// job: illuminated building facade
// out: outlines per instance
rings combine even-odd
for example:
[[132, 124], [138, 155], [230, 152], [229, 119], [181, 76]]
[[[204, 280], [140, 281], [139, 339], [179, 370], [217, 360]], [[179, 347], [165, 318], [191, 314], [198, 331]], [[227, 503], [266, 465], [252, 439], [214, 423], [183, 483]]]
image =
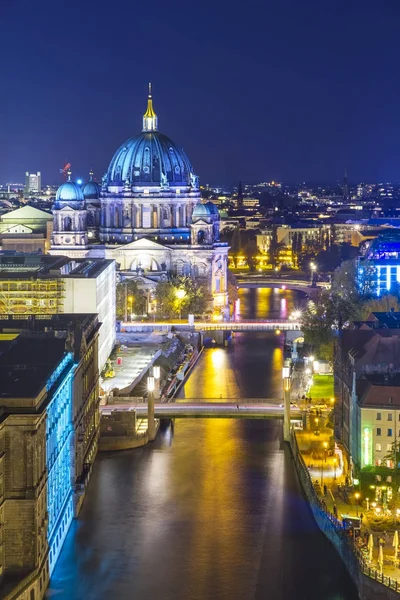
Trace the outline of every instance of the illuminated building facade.
[[35, 193], [41, 193], [41, 172], [33, 173], [29, 173], [28, 170], [25, 174], [25, 190], [24, 190], [26, 194]]
[[115, 297], [116, 275], [114, 260], [96, 259], [79, 259], [71, 260], [64, 256], [55, 257], [36, 255], [0, 253], [0, 316], [11, 315], [25, 317], [36, 315], [42, 318], [54, 314], [98, 314], [101, 324], [98, 357], [100, 370], [104, 366], [115, 344], [116, 330], [116, 301]]
[[395, 289], [400, 283], [400, 232], [391, 232], [379, 235], [376, 239], [372, 241], [363, 258], [359, 259], [358, 266], [358, 286], [361, 292], [371, 294], [378, 297]]
[[399, 416], [393, 417], [393, 412], [396, 408], [398, 395], [400, 409], [400, 313], [371, 313], [366, 321], [353, 323], [353, 328], [344, 330], [340, 333], [334, 355], [335, 413], [335, 436], [346, 452], [350, 465], [361, 467], [369, 465], [380, 465], [388, 450], [388, 446], [394, 442], [400, 428]]
[[228, 308], [227, 279], [228, 245], [219, 241], [219, 214], [214, 204], [201, 202], [199, 182], [187, 155], [169, 138], [158, 131], [158, 117], [154, 110], [150, 88], [147, 107], [142, 123], [142, 132], [126, 140], [115, 153], [99, 188], [92, 179], [82, 188], [70, 180], [59, 187], [53, 209], [54, 219], [51, 253], [73, 257], [98, 257], [114, 259], [120, 267], [123, 278], [136, 278], [140, 284], [145, 272], [155, 282], [172, 274], [183, 274], [204, 279], [214, 300], [214, 307], [223, 312]]
[[[97, 356], [99, 323], [96, 315], [64, 315], [28, 322], [16, 319], [0, 319], [0, 375], [2, 394], [2, 404], [0, 424], [1, 471], [0, 502], [0, 533], [2, 541], [0, 548], [0, 573], [10, 590], [16, 585], [21, 593], [14, 592], [13, 598], [42, 598], [72, 520], [79, 510], [97, 450], [99, 430], [98, 391], [98, 365]], [[20, 331], [24, 325], [29, 331]]]

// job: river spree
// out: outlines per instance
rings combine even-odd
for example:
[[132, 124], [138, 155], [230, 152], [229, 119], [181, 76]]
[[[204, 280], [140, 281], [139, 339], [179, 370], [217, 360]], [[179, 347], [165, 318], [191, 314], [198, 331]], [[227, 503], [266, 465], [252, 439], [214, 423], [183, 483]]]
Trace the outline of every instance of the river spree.
[[[176, 419], [174, 423], [165, 423], [154, 443], [142, 449], [98, 456], [86, 500], [78, 520], [72, 525], [46, 596], [64, 600], [155, 600], [263, 600], [356, 600], [357, 595], [343, 566], [332, 547], [317, 528], [299, 487], [290, 454], [282, 442], [282, 424], [276, 420], [214, 419]], [[230, 348], [212, 348], [205, 350], [180, 394], [180, 398], [279, 398], [281, 391], [282, 337], [273, 333], [237, 334]], [[243, 317], [282, 317], [298, 305], [300, 297], [292, 292], [263, 289], [240, 290], [240, 310]]]

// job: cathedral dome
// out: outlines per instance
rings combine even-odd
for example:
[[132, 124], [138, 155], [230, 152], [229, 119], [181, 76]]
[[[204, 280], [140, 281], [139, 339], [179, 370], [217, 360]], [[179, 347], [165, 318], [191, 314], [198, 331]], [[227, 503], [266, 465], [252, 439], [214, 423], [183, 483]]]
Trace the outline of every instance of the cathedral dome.
[[156, 131], [151, 132], [144, 132], [127, 140], [116, 152], [110, 164], [107, 175], [107, 184], [112, 185], [122, 185], [127, 181], [132, 185], [139, 186], [143, 185], [172, 186], [191, 186], [191, 180], [190, 175], [193, 171], [190, 161], [182, 149], [178, 148], [168, 137]]
[[56, 195], [56, 200], [57, 202], [61, 201], [70, 202], [70, 201], [75, 202], [79, 202], [84, 200], [83, 192], [78, 184], [72, 181], [68, 180], [68, 181], [62, 184], [58, 189]]
[[219, 212], [217, 207], [213, 202], [209, 201], [206, 204], [211, 214], [215, 215], [219, 217]]
[[199, 201], [194, 208], [192, 215], [192, 220], [198, 220], [196, 219], [206, 218], [210, 217], [211, 213], [211, 212], [207, 202], [207, 204], [200, 203]]
[[185, 152], [166, 136], [158, 132], [158, 118], [153, 108], [151, 88], [149, 88], [148, 104], [146, 112], [143, 117], [143, 128], [142, 133], [127, 140], [115, 153], [110, 163], [106, 178], [107, 185], [119, 186], [127, 184], [134, 186], [155, 186], [168, 187], [193, 186], [198, 187], [197, 177], [193, 176], [193, 168]]
[[91, 181], [86, 182], [82, 187], [83, 197], [84, 195], [85, 200], [92, 200], [99, 199], [100, 195], [100, 189], [99, 185], [95, 182], [90, 180]]

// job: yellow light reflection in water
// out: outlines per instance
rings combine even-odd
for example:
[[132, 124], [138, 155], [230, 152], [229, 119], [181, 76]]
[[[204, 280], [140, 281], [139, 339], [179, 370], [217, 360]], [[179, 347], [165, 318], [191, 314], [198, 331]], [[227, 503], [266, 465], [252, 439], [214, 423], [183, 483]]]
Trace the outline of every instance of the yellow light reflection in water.
[[207, 399], [207, 401], [216, 401], [239, 398], [241, 394], [236, 372], [229, 360], [228, 349], [218, 348], [206, 349], [201, 356], [195, 368], [184, 385], [183, 391], [179, 395], [180, 399]]
[[[220, 564], [234, 565], [243, 548], [249, 542], [240, 521], [240, 510], [243, 505], [243, 484], [240, 467], [246, 457], [245, 448], [237, 442], [240, 437], [236, 429], [242, 427], [239, 421], [232, 419], [196, 419], [196, 421], [177, 422], [177, 427], [187, 430], [193, 428], [194, 447], [188, 444], [182, 446], [179, 453], [175, 454], [176, 463], [172, 465], [171, 476], [174, 480], [174, 487], [182, 490], [181, 504], [177, 505], [180, 515], [183, 510], [192, 527], [190, 553], [184, 559], [185, 565], [190, 577], [194, 597], [203, 598], [209, 597], [209, 579], [212, 575], [217, 590], [229, 587], [229, 570], [221, 571]], [[188, 504], [188, 484], [191, 485], [190, 494], [191, 500]], [[243, 568], [243, 564], [237, 567]]]

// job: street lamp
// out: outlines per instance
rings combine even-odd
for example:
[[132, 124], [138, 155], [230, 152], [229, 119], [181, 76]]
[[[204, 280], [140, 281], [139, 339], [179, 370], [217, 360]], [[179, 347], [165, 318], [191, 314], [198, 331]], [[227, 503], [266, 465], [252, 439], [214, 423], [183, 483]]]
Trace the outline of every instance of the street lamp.
[[147, 376], [148, 402], [148, 433], [149, 441], [153, 441], [155, 438], [155, 430], [154, 407], [154, 398], [155, 380], [154, 376]]
[[155, 390], [157, 398], [159, 398], [160, 394], [160, 374], [161, 376], [160, 366], [153, 366], [153, 374], [155, 381]]
[[356, 505], [356, 515], [358, 518], [358, 506], [360, 495], [360, 493], [358, 492], [355, 493]]
[[290, 366], [284, 366], [282, 369], [282, 374], [284, 397], [284, 441], [290, 442], [290, 401], [291, 379], [291, 371]]
[[175, 294], [176, 296], [179, 301], [179, 320], [181, 320], [181, 316], [182, 302], [186, 295], [186, 291], [184, 289], [180, 288], [176, 290]]
[[324, 451], [324, 455], [323, 459], [321, 463], [321, 487], [323, 487], [323, 481], [324, 465], [324, 461], [326, 461], [326, 456], [328, 445], [327, 441], [323, 443]]
[[131, 296], [128, 296], [129, 309], [130, 317], [130, 321], [132, 321], [132, 315], [133, 309], [132, 311], [133, 303], [133, 296], [129, 295]]
[[314, 275], [317, 269], [317, 265], [314, 262], [310, 262], [311, 280], [311, 286], [315, 285], [314, 284], [314, 281], [315, 275]]
[[292, 320], [297, 321], [301, 318], [302, 312], [299, 310], [295, 310], [291, 313], [290, 318]]

